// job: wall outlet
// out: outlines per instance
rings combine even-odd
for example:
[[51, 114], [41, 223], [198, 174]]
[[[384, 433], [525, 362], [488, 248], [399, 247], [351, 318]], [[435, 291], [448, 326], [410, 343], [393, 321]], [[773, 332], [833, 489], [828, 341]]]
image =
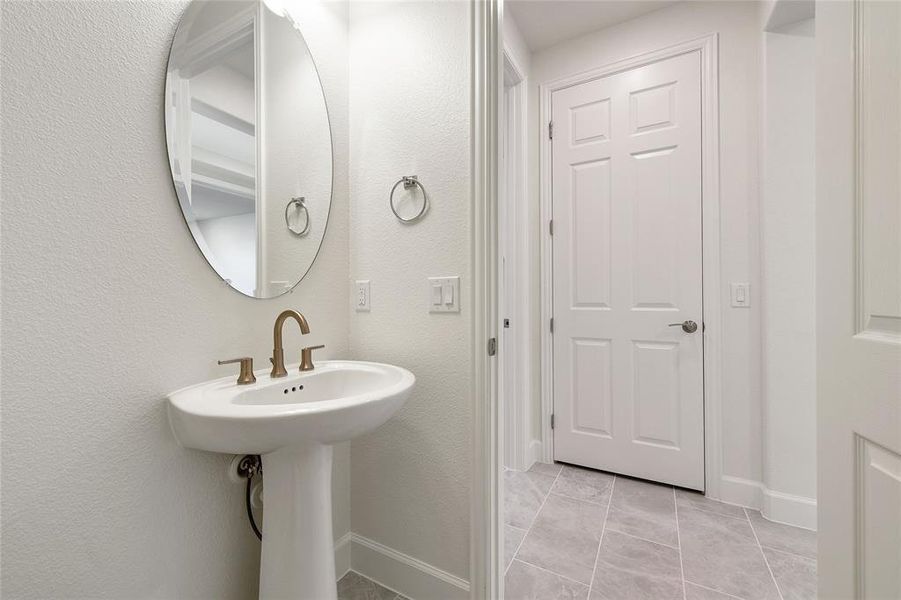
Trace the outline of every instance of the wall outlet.
[[750, 292], [750, 284], [746, 283], [731, 283], [731, 306], [745, 308], [750, 307], [751, 303]]
[[354, 300], [355, 310], [358, 312], [369, 312], [371, 307], [370, 300], [370, 280], [356, 280], [355, 285]]
[[460, 313], [460, 280], [459, 276], [452, 276], [450, 277], [432, 277], [428, 278], [428, 302], [429, 312], [434, 313]]

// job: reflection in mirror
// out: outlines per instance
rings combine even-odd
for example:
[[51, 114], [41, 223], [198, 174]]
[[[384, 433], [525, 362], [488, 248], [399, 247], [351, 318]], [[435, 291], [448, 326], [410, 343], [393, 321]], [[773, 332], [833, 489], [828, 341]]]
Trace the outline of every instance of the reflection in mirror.
[[271, 298], [289, 291], [303, 278], [315, 259], [326, 230], [332, 191], [332, 146], [325, 99], [313, 59], [295, 22], [286, 14], [277, 13], [260, 0], [220, 1], [194, 0], [181, 20], [172, 47], [166, 85], [166, 130], [172, 176], [183, 214], [197, 245], [215, 271], [234, 288], [250, 297]]

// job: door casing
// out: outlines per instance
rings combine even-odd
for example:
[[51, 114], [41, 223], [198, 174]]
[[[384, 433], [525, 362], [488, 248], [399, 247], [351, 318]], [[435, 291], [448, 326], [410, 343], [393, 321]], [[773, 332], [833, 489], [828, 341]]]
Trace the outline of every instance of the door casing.
[[[699, 51], [701, 56], [702, 200], [702, 224], [703, 336], [705, 468], [705, 492], [708, 497], [719, 499], [722, 471], [721, 414], [721, 360], [722, 314], [720, 295], [720, 233], [718, 87], [718, 34], [712, 34], [632, 57], [589, 71], [555, 80], [540, 86], [540, 122], [545, 129], [550, 122], [552, 94], [556, 91], [694, 51]], [[541, 364], [541, 461], [553, 462], [553, 432], [551, 428], [551, 416], [553, 412], [553, 335], [551, 331], [553, 312], [553, 262], [550, 226], [553, 215], [551, 168], [551, 144], [546, 128], [540, 146], [540, 211], [541, 215], [540, 254], [541, 267], [540, 292], [541, 338], [540, 342]]]
[[[502, 134], [499, 145], [506, 148], [499, 159], [498, 235], [499, 275], [499, 366], [498, 393], [504, 420], [504, 466], [516, 470], [528, 470], [536, 459], [532, 450], [530, 358], [534, 345], [530, 320], [532, 301], [530, 297], [531, 283], [530, 257], [531, 253], [527, 205], [524, 201], [528, 187], [527, 141], [528, 117], [526, 108], [528, 80], [524, 71], [505, 46], [503, 53], [504, 88], [502, 100], [504, 108], [500, 117]], [[504, 318], [512, 320], [509, 328], [504, 327]]]

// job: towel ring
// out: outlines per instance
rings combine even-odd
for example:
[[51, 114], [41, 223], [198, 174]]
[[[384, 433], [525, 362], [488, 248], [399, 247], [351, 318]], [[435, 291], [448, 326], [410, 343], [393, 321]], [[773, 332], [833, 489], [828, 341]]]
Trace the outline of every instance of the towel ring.
[[[311, 224], [309, 212], [305, 204], [305, 197], [295, 197], [288, 202], [285, 209], [285, 219], [287, 227], [291, 233], [299, 237], [303, 237], [309, 232]], [[305, 218], [305, 224], [302, 230], [298, 231], [291, 224], [289, 220], [289, 212], [293, 204], [303, 211]]]
[[[397, 219], [405, 223], [411, 223], [420, 219], [425, 213], [428, 207], [428, 194], [422, 183], [419, 182], [417, 175], [411, 176], [404, 176], [394, 184], [391, 190], [389, 198], [389, 205], [393, 213]], [[414, 216], [406, 219], [400, 216], [395, 207], [394, 202], [394, 194], [399, 184], [403, 184], [404, 189], [409, 189], [418, 186], [421, 191], [423, 196], [422, 207], [420, 211]]]

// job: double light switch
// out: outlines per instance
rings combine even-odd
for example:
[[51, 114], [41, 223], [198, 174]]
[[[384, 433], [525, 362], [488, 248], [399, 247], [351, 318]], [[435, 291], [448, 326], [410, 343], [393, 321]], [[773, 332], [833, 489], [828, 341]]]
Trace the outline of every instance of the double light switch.
[[459, 283], [460, 279], [457, 275], [453, 277], [434, 277], [428, 278], [429, 290], [429, 312], [460, 312]]

